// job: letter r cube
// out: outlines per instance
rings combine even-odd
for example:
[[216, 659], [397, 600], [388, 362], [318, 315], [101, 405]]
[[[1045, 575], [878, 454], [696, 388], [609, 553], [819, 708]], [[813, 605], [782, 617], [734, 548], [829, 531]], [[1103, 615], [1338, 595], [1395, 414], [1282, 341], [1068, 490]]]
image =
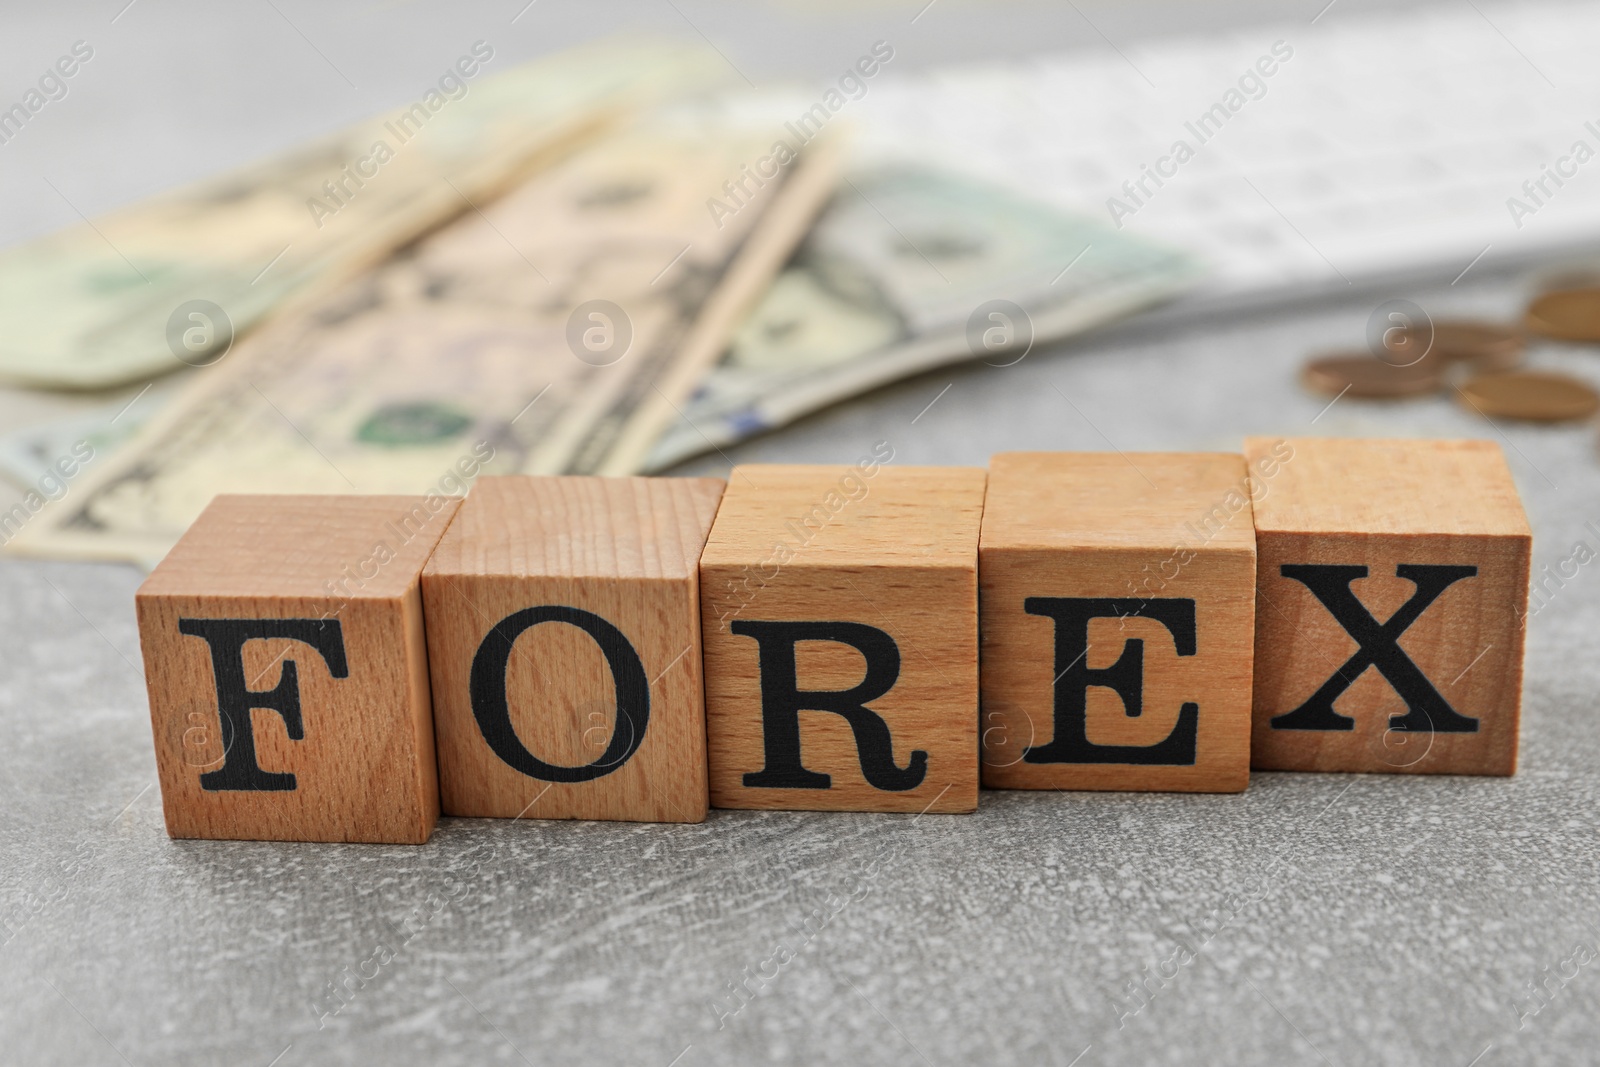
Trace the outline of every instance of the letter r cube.
[[1257, 496], [1258, 585], [1252, 766], [1259, 769], [1510, 775], [1516, 766], [1531, 537], [1506, 460], [1493, 442], [1250, 438], [1244, 446]]
[[855, 466], [743, 466], [735, 468], [700, 563], [711, 804], [715, 807], [914, 812], [971, 812], [977, 805], [977, 543], [985, 481], [984, 471], [964, 468], [892, 468], [865, 461]]

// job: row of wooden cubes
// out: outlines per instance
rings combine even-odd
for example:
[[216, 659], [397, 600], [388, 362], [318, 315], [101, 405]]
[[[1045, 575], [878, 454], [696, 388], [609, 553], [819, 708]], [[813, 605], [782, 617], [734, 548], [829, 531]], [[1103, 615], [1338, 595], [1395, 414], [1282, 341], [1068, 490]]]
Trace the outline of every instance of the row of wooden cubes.
[[139, 590], [138, 612], [167, 828], [174, 837], [424, 842], [439, 815], [699, 822], [710, 807], [971, 812], [980, 787], [1238, 792], [1252, 769], [1509, 774], [1515, 770], [1530, 532], [1501, 453], [1487, 442], [1248, 439], [1244, 454], [1013, 453], [994, 457], [990, 469], [893, 467], [886, 447], [850, 466], [740, 466], [728, 479], [483, 477], [463, 502], [450, 497], [219, 496]]

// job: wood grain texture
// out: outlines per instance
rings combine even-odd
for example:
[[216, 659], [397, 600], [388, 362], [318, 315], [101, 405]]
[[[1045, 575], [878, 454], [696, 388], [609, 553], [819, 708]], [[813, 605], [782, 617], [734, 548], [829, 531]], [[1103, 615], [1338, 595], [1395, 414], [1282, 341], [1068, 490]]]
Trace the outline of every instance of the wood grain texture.
[[[1255, 513], [1258, 547], [1258, 597], [1252, 766], [1259, 769], [1508, 775], [1516, 770], [1531, 534], [1501, 450], [1491, 442], [1250, 438], [1244, 448], [1259, 488]], [[1326, 709], [1317, 713], [1317, 693], [1332, 694], [1332, 713], [1349, 721], [1345, 729], [1305, 728], [1328, 720]], [[1389, 638], [1369, 633], [1367, 643], [1356, 641], [1334, 607], [1359, 626], [1385, 624]], [[1369, 645], [1384, 651], [1386, 671], [1356, 655]], [[1275, 476], [1265, 476], [1253, 466], [1273, 456], [1279, 465]], [[1456, 716], [1477, 721], [1473, 732], [1448, 729]], [[1327, 566], [1366, 570], [1321, 571]]]
[[[1241, 456], [1224, 454], [1007, 453], [992, 458], [979, 552], [983, 779], [985, 787], [1236, 792], [1248, 785], [1256, 565], [1249, 488]], [[1091, 613], [1082, 647], [1065, 638], [1058, 651], [1057, 632], [1073, 629], [1032, 598], [1115, 600], [1070, 609]], [[1097, 672], [1110, 669], [1129, 653], [1130, 642], [1139, 642], [1143, 668], [1131, 684], [1139, 699], [1137, 715]], [[1082, 695], [1081, 726], [1056, 725], [1056, 685]], [[1185, 611], [1192, 622], [1193, 652], [1179, 655]], [[1195, 705], [1193, 732], [1180, 718], [1187, 703]], [[1165, 604], [1176, 605], [1170, 626], [1161, 613]], [[1125, 748], [1124, 752], [1087, 751], [1087, 746]], [[1171, 752], [1172, 737], [1194, 739]], [[1159, 756], [1165, 763], [1135, 763]]]
[[[217, 496], [140, 588], [136, 603], [166, 823], [171, 837], [189, 838], [424, 843], [439, 815], [434, 739], [418, 576], [460, 502], [443, 496]], [[304, 738], [292, 739], [287, 717], [263, 706], [244, 712], [250, 736], [226, 728], [215, 666], [242, 667], [243, 702], [257, 706], [290, 675], [294, 680]], [[247, 772], [244, 756], [251, 744], [261, 773], [293, 776], [293, 788], [220, 788], [205, 788], [201, 775]], [[215, 620], [301, 620], [299, 636], [254, 637], [228, 649]], [[246, 622], [248, 629], [271, 628], [274, 623]]]
[[[444, 812], [468, 816], [700, 822], [708, 808], [704, 698], [700, 649], [698, 560], [724, 487], [716, 478], [480, 477], [422, 576]], [[627, 707], [619, 715], [618, 686], [600, 639], [560, 618], [537, 622], [515, 633], [503, 668], [489, 672], [504, 678], [506, 709], [517, 744], [551, 766], [612, 768], [586, 781], [553, 781], [530, 774], [498, 755], [474, 710], [473, 663], [501, 621], [545, 604], [576, 609], [614, 625], [633, 651], [648, 686], [648, 711], [635, 749]]]
[[[737, 466], [700, 562], [712, 805], [717, 807], [916, 812], [971, 812], [977, 804], [977, 546], [986, 473], [971, 468], [893, 468], [867, 459], [854, 466]], [[868, 780], [853, 725], [840, 713], [808, 709], [798, 711], [799, 760], [805, 771], [829, 776], [827, 787], [747, 786], [745, 777], [768, 767], [760, 670], [766, 645], [736, 628], [746, 623], [840, 623], [880, 631], [892, 641], [899, 664], [891, 686], [862, 705], [887, 727], [894, 769], [909, 775], [923, 752], [927, 770], [913, 787], [879, 788]], [[872, 676], [866, 654], [839, 640], [805, 639], [794, 643], [793, 685], [806, 691], [857, 689]]]

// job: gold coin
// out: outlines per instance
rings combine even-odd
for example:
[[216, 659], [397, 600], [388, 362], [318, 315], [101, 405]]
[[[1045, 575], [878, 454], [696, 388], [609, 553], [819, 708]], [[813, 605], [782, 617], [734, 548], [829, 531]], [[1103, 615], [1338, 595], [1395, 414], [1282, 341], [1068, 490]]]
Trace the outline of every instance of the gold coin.
[[1516, 327], [1487, 321], [1445, 319], [1432, 322], [1431, 339], [1427, 327], [1399, 331], [1402, 344], [1414, 336], [1419, 347], [1426, 346], [1426, 360], [1438, 359], [1450, 363], [1468, 363], [1478, 370], [1509, 370], [1522, 364], [1525, 345], [1523, 334]]
[[1600, 393], [1583, 380], [1560, 373], [1536, 371], [1513, 371], [1479, 374], [1460, 387], [1462, 402], [1486, 415], [1534, 421], [1567, 421], [1587, 418], [1600, 408]]
[[1373, 398], [1398, 398], [1425, 395], [1439, 391], [1445, 382], [1438, 368], [1443, 365], [1428, 359], [1412, 366], [1394, 366], [1364, 352], [1343, 352], [1323, 355], [1307, 361], [1302, 368], [1302, 381], [1312, 391], [1329, 396], [1337, 396], [1347, 393], [1351, 396]]
[[1525, 323], [1528, 330], [1549, 337], [1563, 340], [1600, 342], [1600, 287], [1557, 290], [1545, 293], [1532, 301], [1526, 312]]

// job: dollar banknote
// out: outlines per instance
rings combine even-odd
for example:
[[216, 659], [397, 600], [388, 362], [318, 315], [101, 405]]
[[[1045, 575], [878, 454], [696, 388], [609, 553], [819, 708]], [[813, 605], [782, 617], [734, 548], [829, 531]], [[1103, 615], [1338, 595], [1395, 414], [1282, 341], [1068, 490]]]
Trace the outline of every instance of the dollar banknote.
[[162, 554], [219, 492], [456, 493], [478, 472], [632, 474], [799, 242], [835, 186], [839, 148], [820, 139], [758, 187], [749, 181], [727, 214], [708, 208], [752, 162], [772, 155], [770, 132], [659, 126], [633, 128], [591, 146], [304, 308], [276, 319], [210, 368], [131, 439], [10, 540], [7, 549], [47, 555], [152, 561]]
[[706, 49], [646, 42], [596, 44], [499, 72], [493, 47], [479, 41], [429, 84], [419, 85], [414, 103], [288, 153], [0, 252], [0, 378], [41, 387], [92, 389], [152, 377], [213, 356], [284, 302], [347, 277], [459, 213], [469, 212], [572, 144], [601, 131], [634, 106], [714, 83], [726, 68]]
[[0, 434], [0, 474], [23, 487], [33, 486], [60, 457], [69, 455], [86, 444], [95, 456], [102, 457], [110, 454], [133, 436], [160, 402], [171, 398], [147, 393], [138, 398], [142, 403], [134, 407], [123, 401], [112, 404], [86, 404], [84, 412], [50, 420]]
[[1023, 358], [1032, 346], [1090, 329], [1180, 292], [1200, 277], [1198, 264], [1176, 252], [1032, 201], [996, 185], [912, 162], [879, 162], [846, 169], [846, 179], [802, 247], [738, 331], [731, 346], [650, 453], [647, 468], [656, 471], [703, 452], [785, 424], [801, 416], [894, 380], [945, 364], [979, 357], [997, 366]]

